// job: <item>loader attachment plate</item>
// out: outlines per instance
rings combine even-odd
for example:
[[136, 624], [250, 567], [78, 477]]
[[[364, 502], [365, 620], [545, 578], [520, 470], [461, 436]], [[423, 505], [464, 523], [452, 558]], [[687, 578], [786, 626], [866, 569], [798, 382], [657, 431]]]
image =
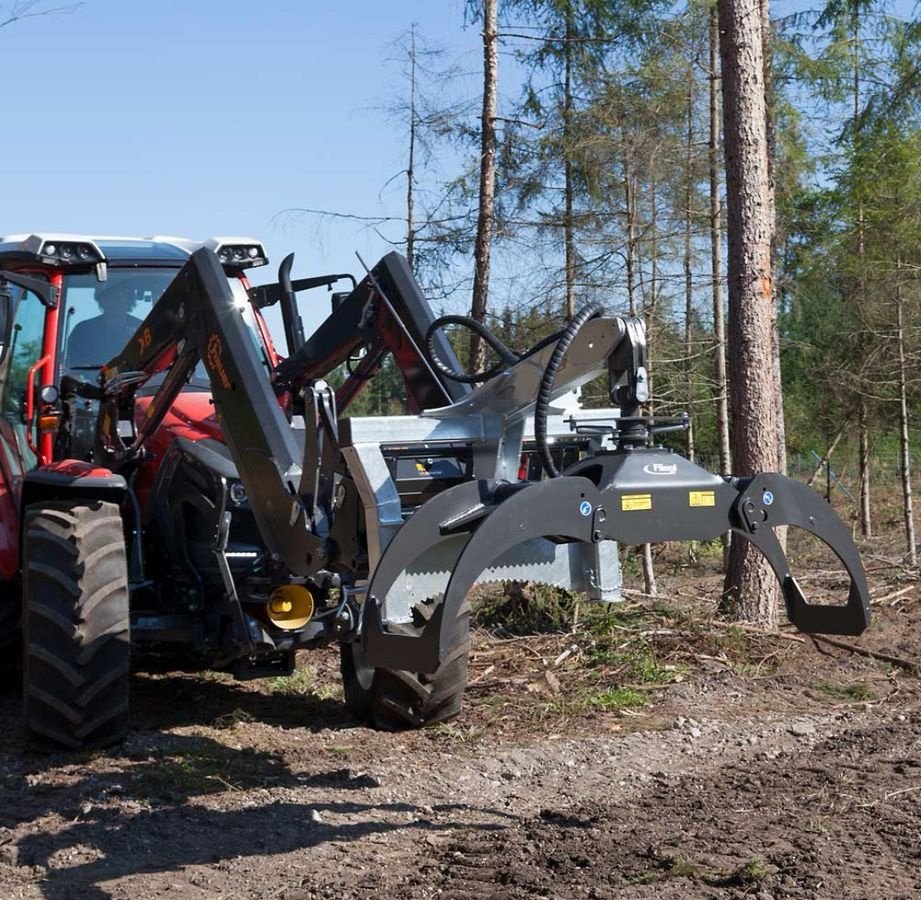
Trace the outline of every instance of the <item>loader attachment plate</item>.
[[[779, 474], [762, 474], [750, 479], [723, 479], [668, 451], [639, 449], [596, 456], [575, 465], [558, 478], [512, 485], [473, 481], [454, 486], [420, 507], [401, 528], [382, 556], [370, 582], [365, 603], [361, 639], [371, 666], [431, 673], [464, 635], [456, 634], [459, 611], [479, 574], [504, 552], [530, 539], [543, 538], [556, 542], [589, 544], [611, 539], [626, 544], [680, 540], [709, 540], [729, 531], [752, 542], [764, 554], [780, 581], [789, 619], [800, 631], [856, 635], [868, 627], [870, 616], [868, 587], [862, 564], [848, 530], [826, 502], [805, 485]], [[446, 534], [456, 532], [459, 524], [470, 532], [451, 573], [444, 596], [417, 636], [388, 631], [387, 596], [403, 570]], [[837, 556], [851, 580], [846, 604], [828, 606], [809, 603], [795, 580], [774, 529], [786, 525], [801, 528], [823, 541]]]

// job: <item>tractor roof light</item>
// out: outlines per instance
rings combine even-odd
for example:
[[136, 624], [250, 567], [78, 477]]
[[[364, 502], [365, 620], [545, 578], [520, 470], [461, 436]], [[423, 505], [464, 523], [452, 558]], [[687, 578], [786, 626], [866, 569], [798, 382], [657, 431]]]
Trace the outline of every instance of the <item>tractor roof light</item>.
[[222, 265], [235, 269], [252, 268], [265, 265], [269, 262], [265, 249], [261, 243], [254, 241], [246, 240], [232, 241], [217, 239], [212, 242], [206, 242], [206, 246], [212, 244], [211, 248], [215, 251]]
[[61, 265], [70, 265], [79, 266], [92, 265], [103, 261], [103, 256], [97, 247], [91, 242], [46, 240], [42, 244], [39, 254], [43, 262]]

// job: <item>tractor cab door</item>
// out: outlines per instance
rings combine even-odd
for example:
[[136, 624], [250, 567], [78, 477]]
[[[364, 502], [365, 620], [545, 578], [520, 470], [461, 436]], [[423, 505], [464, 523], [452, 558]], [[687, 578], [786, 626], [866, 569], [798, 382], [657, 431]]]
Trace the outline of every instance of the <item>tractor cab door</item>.
[[6, 489], [12, 489], [17, 498], [23, 475], [36, 464], [36, 455], [32, 447], [26, 417], [26, 393], [30, 370], [41, 357], [47, 307], [55, 303], [55, 289], [47, 281], [15, 273], [0, 270], [0, 464]]

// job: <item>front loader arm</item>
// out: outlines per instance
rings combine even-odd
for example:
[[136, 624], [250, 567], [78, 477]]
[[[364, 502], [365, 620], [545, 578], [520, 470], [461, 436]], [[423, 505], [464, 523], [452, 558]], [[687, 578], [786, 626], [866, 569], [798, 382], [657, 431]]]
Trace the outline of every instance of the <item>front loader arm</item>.
[[[195, 252], [120, 354], [102, 369], [103, 399], [97, 430], [97, 462], [117, 468], [131, 463], [143, 449], [144, 440], [154, 431], [201, 358], [209, 376], [215, 410], [247, 494], [254, 517], [270, 553], [296, 575], [310, 575], [329, 562], [331, 548], [326, 531], [330, 511], [315, 508], [316, 495], [301, 492], [312, 480], [302, 479], [304, 452], [272, 389], [268, 373], [218, 259], [212, 251], [203, 248]], [[127, 445], [119, 433], [118, 422], [133, 414], [133, 399], [139, 387], [164, 367], [169, 369], [134, 437]]]
[[[299, 388], [312, 379], [325, 378], [363, 347], [368, 353], [358, 364], [353, 374], [337, 392], [337, 407], [342, 412], [387, 353], [392, 354], [406, 384], [408, 405], [413, 412], [447, 406], [469, 394], [469, 386], [446, 379], [433, 368], [423, 351], [426, 333], [436, 319], [405, 259], [397, 253], [390, 253], [381, 260], [336, 307], [330, 315], [300, 348], [277, 366], [272, 376], [277, 388]], [[439, 357], [456, 369], [461, 367], [447, 338], [440, 334], [435, 339]]]

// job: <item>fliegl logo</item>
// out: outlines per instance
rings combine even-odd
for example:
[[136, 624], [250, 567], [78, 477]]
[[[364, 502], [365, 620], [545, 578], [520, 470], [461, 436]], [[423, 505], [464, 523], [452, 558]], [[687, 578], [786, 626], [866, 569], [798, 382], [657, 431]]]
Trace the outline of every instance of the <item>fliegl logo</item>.
[[218, 377], [223, 387], [228, 390], [232, 390], [232, 385], [224, 366], [222, 357], [223, 349], [221, 340], [217, 334], [212, 334], [209, 338], [207, 348], [207, 362], [208, 366]]
[[648, 474], [654, 475], [669, 476], [677, 474], [677, 464], [671, 464], [653, 463], [645, 465], [643, 471]]

